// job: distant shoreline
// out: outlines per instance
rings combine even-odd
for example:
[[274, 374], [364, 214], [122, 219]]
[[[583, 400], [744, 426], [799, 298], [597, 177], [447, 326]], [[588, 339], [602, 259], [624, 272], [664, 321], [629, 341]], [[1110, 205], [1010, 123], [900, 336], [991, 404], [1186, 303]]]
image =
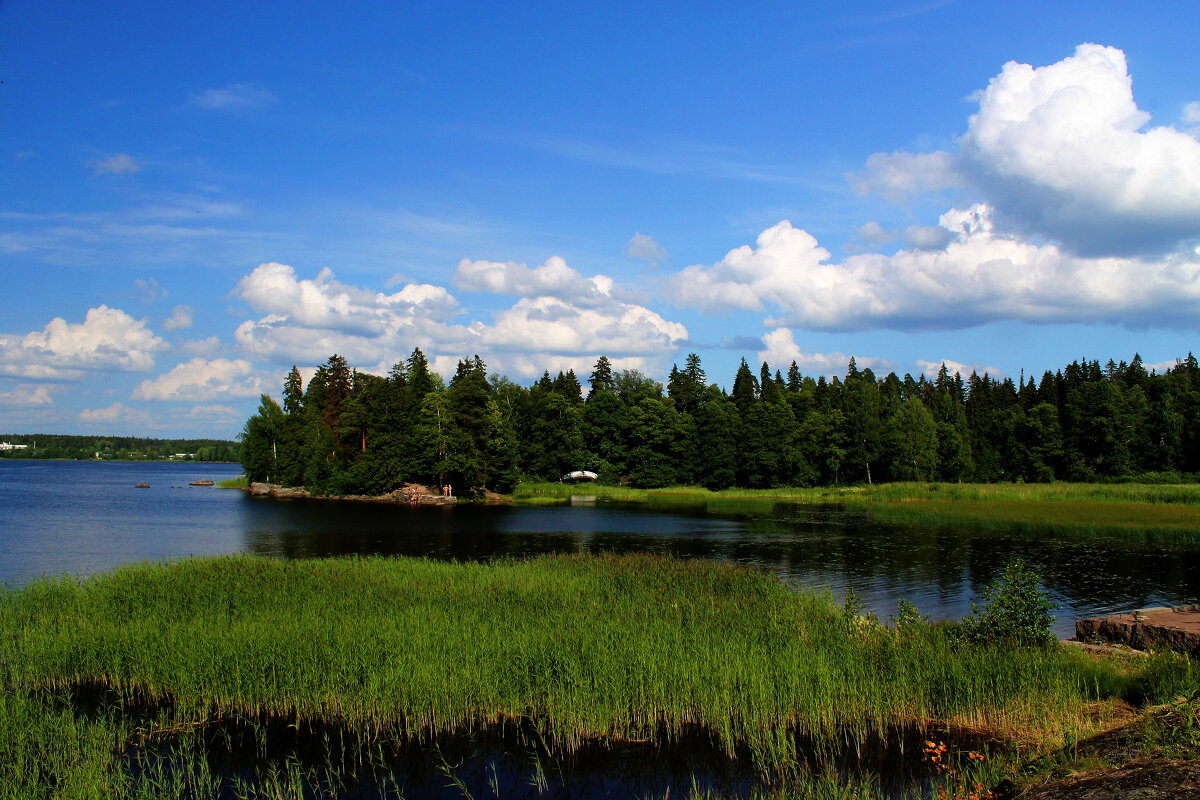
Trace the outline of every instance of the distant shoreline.
[[215, 461], [160, 459], [141, 459], [113, 458], [109, 459], [59, 458], [23, 457], [0, 456], [0, 461], [18, 461], [22, 462], [34, 461], [70, 462], [93, 463], [107, 463], [111, 462], [122, 463], [166, 463], [189, 464], [225, 464], [241, 466], [238, 461]]

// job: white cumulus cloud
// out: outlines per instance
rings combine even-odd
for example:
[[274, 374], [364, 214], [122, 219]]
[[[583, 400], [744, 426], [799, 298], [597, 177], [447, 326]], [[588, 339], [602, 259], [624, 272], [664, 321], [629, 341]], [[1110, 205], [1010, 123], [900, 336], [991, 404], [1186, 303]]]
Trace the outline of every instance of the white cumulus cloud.
[[222, 345], [217, 336], [210, 336], [203, 339], [193, 340], [186, 340], [178, 346], [179, 351], [189, 355], [211, 356], [217, 353], [222, 349]]
[[[320, 363], [336, 352], [357, 363], [375, 363], [407, 355], [415, 345], [431, 353], [443, 343], [461, 344], [474, 338], [463, 326], [449, 324], [449, 319], [458, 313], [457, 302], [444, 287], [427, 284], [406, 284], [397, 292], [386, 294], [338, 282], [329, 269], [323, 269], [315, 279], [300, 279], [290, 266], [272, 262], [261, 265], [240, 281], [235, 291], [253, 310], [266, 313], [261, 319], [244, 321], [235, 331], [235, 339], [245, 351], [259, 358], [281, 363]], [[470, 347], [455, 348], [460, 354]]]
[[983, 365], [973, 362], [969, 364], [949, 359], [933, 360], [918, 360], [916, 364], [921, 373], [935, 379], [944, 364], [950, 376], [957, 374], [966, 379], [973, 371], [981, 376], [985, 374], [994, 379], [1002, 379], [1007, 376], [996, 367]]
[[1200, 135], [1200, 100], [1186, 103], [1181, 114], [1181, 121], [1186, 130], [1193, 136]]
[[168, 348], [167, 343], [152, 332], [142, 320], [136, 320], [121, 310], [101, 305], [88, 311], [83, 323], [69, 323], [61, 318], [52, 319], [42, 330], [20, 335], [0, 335], [0, 375], [42, 379], [75, 380], [81, 378], [84, 370], [144, 371], [154, 367], [154, 354]]
[[1151, 116], [1137, 107], [1124, 51], [1096, 44], [1080, 44], [1072, 56], [1043, 67], [1009, 61], [977, 96], [978, 111], [971, 116], [956, 151], [875, 153], [851, 180], [861, 192], [874, 192], [894, 201], [949, 186], [965, 186], [990, 206], [998, 229], [1051, 241], [1073, 253], [1090, 256], [1155, 256], [1181, 249], [1181, 244], [1200, 237], [1200, 144], [1195, 135], [1198, 109], [1185, 105], [1180, 129], [1169, 126], [1147, 127]]
[[454, 274], [454, 283], [459, 289], [525, 297], [551, 296], [579, 303], [591, 303], [606, 300], [613, 287], [613, 280], [602, 274], [587, 278], [572, 268], [560, 256], [552, 256], [543, 265], [530, 269], [524, 263], [461, 260]]
[[481, 343], [490, 351], [522, 351], [556, 355], [587, 354], [622, 356], [665, 353], [687, 337], [687, 330], [682, 324], [668, 321], [655, 312], [642, 306], [615, 302], [600, 308], [578, 306], [556, 298], [555, 297], [523, 298], [510, 308], [496, 313], [493, 326], [476, 323], [471, 327], [479, 336]]
[[92, 409], [83, 409], [78, 416], [81, 421], [94, 424], [111, 425], [120, 423], [140, 426], [144, 428], [156, 427], [153, 418], [147, 412], [129, 407], [118, 402], [104, 408]]
[[327, 269], [314, 280], [300, 279], [288, 265], [263, 264], [239, 282], [237, 294], [265, 316], [241, 323], [234, 334], [243, 351], [276, 364], [316, 364], [336, 352], [355, 363], [383, 368], [407, 356], [415, 346], [422, 348], [433, 363], [453, 365], [460, 356], [481, 354], [494, 369], [517, 369], [522, 375], [558, 363], [594, 360], [601, 353], [642, 365], [666, 358], [687, 335], [686, 328], [647, 308], [613, 297], [614, 281], [603, 275], [585, 277], [555, 256], [536, 269], [512, 262], [462, 260], [454, 274], [455, 285], [468, 291], [519, 297], [513, 304], [461, 325], [451, 319], [466, 312], [442, 286], [410, 283], [391, 295], [339, 283]]
[[1124, 254], [1171, 249], [1179, 239], [1200, 235], [1200, 140], [1169, 126], [1144, 129], [1150, 116], [1136, 106], [1124, 52], [1115, 48], [1083, 43], [1069, 58], [1041, 68], [1010, 61], [980, 95], [979, 110], [971, 119], [961, 146], [964, 166], [995, 207], [1028, 230], [1053, 237], [1075, 251], [1094, 254]]
[[892, 230], [886, 229], [876, 221], [870, 221], [859, 227], [856, 234], [858, 240], [867, 244], [876, 246], [891, 243], [897, 238], [896, 232]]
[[43, 384], [25, 384], [21, 383], [9, 391], [0, 391], [0, 406], [29, 407], [47, 406], [53, 404], [53, 399], [50, 393], [50, 387]]
[[862, 171], [849, 176], [859, 194], [875, 193], [899, 204], [913, 196], [933, 191], [962, 186], [964, 181], [955, 164], [954, 156], [944, 151], [937, 151], [930, 153], [911, 153], [904, 151], [890, 153], [876, 153], [869, 156]]
[[[768, 363], [772, 368], [784, 370], [795, 360], [802, 373], [844, 376], [851, 356], [841, 352], [823, 353], [806, 352], [795, 341], [793, 331], [787, 328], [779, 327], [762, 336], [763, 348], [757, 352], [759, 361]], [[870, 368], [876, 370], [889, 367], [889, 362], [881, 358], [855, 356], [856, 364], [860, 369]]]
[[143, 381], [133, 390], [133, 399], [177, 401], [198, 401], [219, 398], [235, 398], [256, 397], [270, 388], [266, 375], [255, 372], [250, 362], [242, 359], [233, 360], [220, 358], [211, 361], [198, 357], [177, 365], [168, 372], [155, 378]]
[[172, 309], [170, 316], [165, 319], [162, 326], [167, 330], [177, 330], [191, 327], [193, 323], [193, 308], [188, 305], [178, 305]]
[[1119, 257], [1089, 258], [1073, 255], [1054, 245], [1038, 245], [996, 232], [988, 206], [979, 204], [968, 209], [948, 211], [939, 221], [950, 243], [937, 250], [905, 249], [892, 255], [866, 254], [849, 256], [843, 263], [829, 263], [830, 254], [809, 234], [784, 220], [758, 236], [757, 247], [740, 246], [715, 265], [693, 265], [676, 274], [668, 285], [675, 302], [709, 312], [736, 309], [775, 311], [765, 324], [835, 330], [878, 328], [957, 328], [1008, 318], [1036, 322], [1100, 322], [1194, 326], [1200, 307], [1200, 257], [1194, 250], [1153, 261]]

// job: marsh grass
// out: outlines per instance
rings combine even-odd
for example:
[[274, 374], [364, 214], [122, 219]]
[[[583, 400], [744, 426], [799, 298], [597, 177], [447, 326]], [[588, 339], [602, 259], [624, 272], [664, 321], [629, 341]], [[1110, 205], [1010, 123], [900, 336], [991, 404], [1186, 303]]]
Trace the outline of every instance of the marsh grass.
[[247, 476], [243, 475], [237, 477], [220, 481], [216, 483], [217, 488], [226, 489], [245, 489], [249, 487], [249, 480]]
[[[1166, 531], [1200, 533], [1200, 484], [977, 484], [893, 483], [854, 487], [784, 488], [765, 490], [730, 489], [715, 493], [699, 487], [652, 489], [588, 485], [587, 492], [610, 501], [700, 506], [714, 513], [762, 510], [780, 502], [803, 504], [838, 504], [844, 507], [862, 509], [878, 519], [905, 524], [946, 524], [967, 523], [1000, 526], [1104, 532]], [[524, 483], [513, 494], [518, 503], [548, 502], [580, 493], [579, 487], [550, 483]]]
[[937, 499], [866, 504], [866, 508], [873, 520], [910, 525], [945, 525], [970, 524], [975, 527], [1024, 531], [1032, 533], [1051, 531], [1084, 534], [1170, 534], [1175, 543], [1200, 539], [1200, 509], [1187, 506], [1078, 501], [965, 501]]
[[[768, 574], [729, 565], [654, 557], [562, 556], [489, 564], [382, 558], [279, 561], [247, 555], [129, 566], [88, 579], [43, 579], [0, 593], [0, 652], [5, 690], [0, 697], [0, 785], [30, 773], [44, 783], [116, 786], [121, 779], [111, 754], [155, 713], [166, 714], [160, 725], [181, 731], [234, 718], [285, 728], [354, 731], [360, 741], [422, 741], [519, 724], [559, 755], [601, 742], [643, 742], [664, 747], [699, 734], [726, 756], [748, 763], [766, 782], [779, 781], [904, 730], [975, 736], [1007, 752], [1052, 747], [1096, 729], [1140, 679], [1138, 666], [1094, 659], [1056, 647], [1020, 649], [965, 645], [949, 627], [906, 626], [899, 631], [847, 619], [830, 596], [793, 591]], [[1196, 683], [1191, 667], [1183, 661], [1148, 680]]]

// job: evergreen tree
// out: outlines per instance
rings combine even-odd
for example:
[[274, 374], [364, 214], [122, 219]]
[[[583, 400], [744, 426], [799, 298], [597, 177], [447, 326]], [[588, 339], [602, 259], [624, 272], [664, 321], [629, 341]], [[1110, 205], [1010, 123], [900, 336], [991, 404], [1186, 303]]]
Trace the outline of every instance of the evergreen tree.
[[795, 360], [792, 360], [787, 375], [786, 387], [788, 391], [793, 393], [800, 392], [803, 378], [802, 374]]
[[332, 430], [336, 428], [338, 419], [342, 413], [343, 405], [351, 395], [352, 387], [352, 376], [351, 371], [346, 361], [341, 355], [333, 354], [325, 365], [327, 372], [325, 402], [322, 411], [325, 425]]
[[289, 417], [295, 417], [302, 413], [304, 400], [303, 383], [302, 377], [297, 367], [294, 364], [285, 381], [283, 392], [283, 409]]
[[419, 347], [414, 349], [407, 360], [407, 367], [405, 375], [406, 393], [406, 413], [412, 414], [421, 408], [426, 396], [440, 387], [440, 380], [430, 371], [426, 357]]
[[463, 359], [459, 361], [456, 372], [445, 393], [447, 441], [447, 452], [444, 470], [448, 482], [455, 486], [458, 494], [476, 496], [484, 491], [488, 478], [487, 468], [489, 440], [496, 432], [490, 418], [491, 387], [487, 380], [485, 364], [476, 355], [473, 360]]
[[589, 394], [589, 401], [598, 393], [602, 392], [613, 393], [617, 389], [610, 361], [606, 356], [601, 355], [598, 359], [589, 378], [589, 385], [591, 390]]
[[706, 377], [698, 355], [693, 352], [687, 356], [685, 368], [679, 371], [673, 364], [667, 386], [668, 395], [674, 402], [677, 410], [683, 413], [694, 414], [707, 390]]
[[569, 402], [575, 404], [582, 402], [582, 388], [572, 368], [566, 372], [559, 372], [553, 383], [553, 389]]
[[759, 387], [757, 382], [744, 358], [743, 358], [736, 373], [733, 386], [732, 399], [740, 415], [744, 419], [759, 397]]

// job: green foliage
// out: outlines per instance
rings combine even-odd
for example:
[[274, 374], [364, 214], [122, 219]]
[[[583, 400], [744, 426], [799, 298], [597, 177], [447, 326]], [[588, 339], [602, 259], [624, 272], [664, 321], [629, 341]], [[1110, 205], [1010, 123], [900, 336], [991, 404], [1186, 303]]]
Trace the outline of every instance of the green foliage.
[[1183, 700], [1194, 701], [1200, 696], [1200, 666], [1187, 657], [1171, 651], [1161, 651], [1152, 654], [1125, 692], [1126, 699], [1137, 705], [1155, 705]]
[[927, 626], [932, 623], [931, 616], [921, 613], [916, 605], [911, 601], [905, 598], [899, 598], [897, 602], [897, 612], [893, 619], [894, 626], [900, 630], [905, 630], [920, 626]]
[[[1099, 662], [1063, 648], [962, 647], [946, 628], [932, 627], [923, 636], [899, 637], [877, 625], [858, 625], [847, 636], [846, 615], [828, 596], [792, 591], [771, 575], [730, 565], [649, 557], [556, 557], [492, 564], [386, 558], [285, 560], [237, 556], [129, 566], [91, 579], [44, 579], [0, 592], [0, 636], [7, 664], [0, 693], [0, 787], [10, 781], [36, 798], [35, 785], [80, 786], [60, 796], [85, 797], [83, 786], [130, 790], [120, 744], [157, 726], [175, 731], [165, 745], [219, 713], [226, 718], [285, 721], [298, 730], [337, 725], [375, 740], [420, 739], [440, 730], [477, 731], [505, 719], [553, 734], [554, 746], [566, 752], [586, 741], [643, 739], [662, 744], [698, 730], [728, 752], [751, 753], [748, 765], [773, 779], [796, 775], [799, 741], [809, 739], [818, 755], [891, 729], [934, 724], [953, 718], [987, 720], [997, 741], [1018, 735], [1022, 747], [1054, 744], [1095, 730], [1096, 718], [1136, 685], [1158, 695], [1174, 689], [1180, 671]], [[76, 714], [69, 704], [84, 686], [109, 700], [111, 714]]]
[[1056, 640], [1051, 631], [1053, 620], [1051, 612], [1056, 606], [1042, 587], [1037, 572], [1026, 566], [1022, 560], [1014, 559], [1006, 565], [1001, 575], [983, 589], [981, 604], [972, 603], [972, 611], [962, 622], [962, 630], [968, 640], [975, 643], [1000, 642], [1016, 646], [1035, 647], [1052, 643]]
[[[891, 373], [880, 379], [851, 360], [844, 380], [805, 377], [794, 364], [784, 376], [764, 362], [756, 374], [742, 359], [730, 395], [708, 381], [696, 353], [672, 368], [666, 388], [637, 370], [614, 371], [608, 357], [600, 356], [588, 379], [591, 390], [585, 403], [575, 372], [545, 373], [528, 388], [487, 373], [481, 358], [463, 359], [447, 388], [419, 348], [382, 378], [353, 370], [340, 355], [330, 356], [305, 388], [295, 367], [283, 385], [283, 413], [264, 406], [247, 424], [243, 459], [252, 475], [320, 491], [379, 494], [409, 481], [455, 485], [460, 495], [513, 486], [520, 476], [552, 481], [577, 468], [601, 473], [605, 483], [652, 487], [698, 484], [714, 491], [735, 487], [757, 489], [925, 480], [1048, 483], [1065, 478], [1092, 481], [1195, 481], [1200, 467], [1200, 370], [1192, 357], [1162, 374], [1148, 374], [1137, 358], [1130, 364], [1071, 363], [1060, 373], [1046, 373], [1038, 384], [971, 374], [966, 380], [943, 366], [934, 380]], [[6, 451], [5, 457], [28, 457], [27, 451]]]

